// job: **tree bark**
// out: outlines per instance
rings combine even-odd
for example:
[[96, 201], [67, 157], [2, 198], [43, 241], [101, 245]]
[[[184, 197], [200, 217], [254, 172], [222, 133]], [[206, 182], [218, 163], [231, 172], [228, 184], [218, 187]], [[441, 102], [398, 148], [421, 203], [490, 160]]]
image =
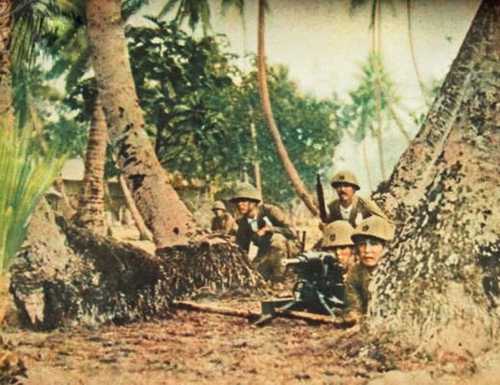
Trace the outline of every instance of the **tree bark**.
[[15, 121], [14, 116], [12, 102], [12, 90], [11, 67], [11, 52], [12, 30], [13, 22], [11, 13], [12, 9], [12, 0], [0, 0], [0, 129], [13, 129], [14, 121]]
[[420, 91], [425, 102], [427, 105], [427, 97], [426, 97], [424, 84], [417, 63], [414, 42], [412, 26], [412, 4], [411, 0], [406, 0], [407, 10], [407, 25], [408, 33], [409, 45], [412, 61]]
[[257, 138], [255, 124], [252, 122], [250, 125], [251, 136], [254, 153], [255, 158], [253, 162], [255, 185], [257, 189], [261, 195], [262, 197], [262, 179], [261, 174], [260, 163], [258, 159], [258, 151]]
[[[444, 81], [438, 96], [436, 97], [423, 125], [400, 159], [387, 183], [379, 187], [379, 192], [384, 193], [386, 200], [403, 202], [407, 205], [414, 204], [420, 198], [422, 190], [430, 176], [428, 174], [437, 160], [456, 120], [462, 112], [461, 107], [470, 89], [471, 79], [474, 66], [479, 65], [485, 54], [484, 49], [476, 49], [485, 45], [485, 31], [493, 29], [487, 15], [490, 11], [487, 6], [492, 7], [492, 1], [484, 1], [478, 12]], [[390, 204], [385, 208], [394, 214], [396, 205]], [[495, 32], [490, 30], [490, 34]]]
[[97, 96], [94, 107], [87, 147], [85, 163], [85, 173], [77, 212], [75, 220], [77, 225], [84, 227], [100, 235], [105, 235], [107, 231], [104, 200], [104, 178], [106, 155], [106, 151], [108, 138], [106, 122], [100, 98], [101, 97]]
[[86, 5], [87, 24], [89, 41], [92, 51], [92, 56], [99, 92], [101, 96], [111, 141], [117, 154], [118, 163], [137, 206], [148, 227], [152, 232], [157, 249], [180, 243], [185, 243], [197, 230], [194, 218], [167, 180], [167, 176], [160, 164], [144, 129], [144, 117], [138, 102], [134, 82], [132, 77], [121, 17], [121, 2], [117, 0], [104, 1], [96, 0], [87, 0]]
[[[375, 320], [388, 327], [404, 329], [416, 338], [453, 332], [455, 343], [472, 338], [487, 343], [498, 330], [500, 322], [500, 258], [500, 231], [497, 208], [500, 204], [499, 179], [500, 149], [500, 113], [498, 101], [500, 97], [500, 81], [497, 75], [500, 71], [500, 3], [493, 0], [483, 0], [442, 88], [417, 137], [402, 157], [388, 184], [379, 189], [405, 204], [405, 215], [400, 216], [395, 239], [389, 247], [389, 252], [375, 275], [373, 284], [374, 294], [369, 308]], [[446, 338], [441, 338], [441, 344], [449, 343]]]
[[259, 90], [263, 112], [265, 118], [277, 150], [278, 155], [288, 176], [293, 187], [306, 206], [314, 216], [318, 216], [319, 212], [316, 204], [313, 198], [304, 185], [295, 167], [289, 158], [287, 150], [282, 140], [280, 133], [273, 116], [267, 82], [267, 74], [265, 52], [265, 0], [259, 0], [258, 11], [258, 54], [257, 54]]

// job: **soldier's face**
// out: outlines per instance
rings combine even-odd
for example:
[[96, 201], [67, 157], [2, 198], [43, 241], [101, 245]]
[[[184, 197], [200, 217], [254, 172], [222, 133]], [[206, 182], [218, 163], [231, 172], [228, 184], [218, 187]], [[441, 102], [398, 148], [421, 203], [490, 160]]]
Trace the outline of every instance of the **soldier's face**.
[[336, 186], [335, 184], [335, 189], [339, 198], [339, 200], [343, 203], [349, 204], [352, 202], [355, 191], [354, 187], [352, 185], [346, 184], [337, 184]]
[[373, 267], [377, 266], [381, 259], [384, 251], [384, 242], [375, 238], [367, 238], [363, 238], [356, 242], [356, 245], [361, 263], [367, 267]]
[[238, 210], [241, 215], [248, 216], [252, 214], [257, 204], [255, 202], [246, 200], [239, 200], [236, 202], [236, 206]]
[[353, 254], [353, 250], [352, 246], [339, 246], [335, 248], [335, 252], [339, 260], [342, 264], [343, 266], [347, 267], [352, 264], [351, 263]]
[[218, 217], [222, 217], [224, 212], [224, 210], [220, 209], [214, 209], [213, 211], [215, 216]]

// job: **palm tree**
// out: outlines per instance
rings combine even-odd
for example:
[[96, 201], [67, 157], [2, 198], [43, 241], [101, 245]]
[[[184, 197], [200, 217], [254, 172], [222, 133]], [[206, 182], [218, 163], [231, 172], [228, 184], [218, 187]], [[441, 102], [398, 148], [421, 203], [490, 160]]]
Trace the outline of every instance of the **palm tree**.
[[264, 117], [266, 121], [276, 147], [278, 155], [286, 171], [295, 190], [299, 196], [313, 215], [318, 216], [319, 212], [316, 204], [310, 193], [308, 192], [299, 175], [295, 167], [289, 158], [287, 150], [282, 140], [280, 133], [273, 116], [268, 87], [267, 82], [267, 70], [265, 52], [265, 11], [267, 7], [267, 0], [259, 0], [258, 7], [258, 47], [257, 58], [258, 80], [259, 90]]
[[103, 108], [99, 97], [96, 96], [93, 108], [93, 113], [89, 135], [85, 161], [85, 170], [83, 184], [78, 206], [75, 223], [92, 231], [103, 236], [107, 233], [107, 229], [104, 206], [104, 198], [105, 194], [104, 183], [104, 176], [106, 155], [107, 139], [108, 138], [107, 129]]
[[471, 331], [485, 334], [473, 337], [489, 339], [498, 329], [498, 313], [495, 308], [499, 298], [498, 281], [499, 269], [498, 193], [500, 154], [498, 147], [500, 140], [498, 101], [500, 97], [499, 60], [500, 3], [495, 0], [483, 0], [439, 92], [419, 132], [399, 161], [390, 179], [378, 188], [386, 207], [399, 222], [395, 238], [383, 265], [374, 280], [374, 290], [370, 306], [381, 322], [393, 332], [398, 326], [418, 338], [420, 344], [425, 336], [440, 340], [439, 330], [454, 331], [455, 339], [469, 338]]
[[143, 114], [138, 102], [134, 83], [131, 72], [121, 16], [121, 5], [119, 0], [111, 0], [104, 2], [97, 0], [86, 0], [87, 31], [92, 54], [92, 61], [96, 76], [98, 91], [101, 98], [108, 126], [110, 139], [117, 156], [118, 165], [125, 178], [137, 206], [146, 223], [152, 232], [157, 249], [185, 241], [196, 231], [196, 224], [191, 214], [167, 180], [167, 175], [160, 165], [144, 129], [145, 124]]

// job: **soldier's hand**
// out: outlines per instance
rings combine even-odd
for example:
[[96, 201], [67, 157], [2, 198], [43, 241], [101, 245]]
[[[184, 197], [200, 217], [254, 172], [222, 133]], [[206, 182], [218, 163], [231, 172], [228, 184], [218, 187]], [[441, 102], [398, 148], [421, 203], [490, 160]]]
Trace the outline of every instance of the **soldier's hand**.
[[267, 233], [272, 231], [272, 228], [269, 226], [267, 225], [256, 231], [257, 236], [262, 237], [260, 236], [264, 236]]

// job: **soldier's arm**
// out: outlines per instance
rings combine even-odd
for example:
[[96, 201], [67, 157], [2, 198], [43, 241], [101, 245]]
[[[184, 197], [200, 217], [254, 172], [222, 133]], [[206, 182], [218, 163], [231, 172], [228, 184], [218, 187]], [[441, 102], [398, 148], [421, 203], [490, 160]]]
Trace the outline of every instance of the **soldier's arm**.
[[297, 238], [297, 233], [293, 227], [288, 217], [283, 210], [278, 207], [271, 205], [265, 205], [264, 215], [268, 217], [271, 222], [273, 227], [273, 231], [278, 232], [282, 234], [287, 238]]
[[233, 235], [236, 234], [238, 227], [235, 220], [234, 219], [229, 213], [226, 221], [225, 224], [225, 233], [229, 235]]
[[360, 276], [355, 267], [348, 276], [345, 283], [346, 291], [346, 307], [345, 311], [347, 315], [358, 315], [362, 314], [362, 302], [360, 296], [360, 292], [362, 284], [360, 280]]

